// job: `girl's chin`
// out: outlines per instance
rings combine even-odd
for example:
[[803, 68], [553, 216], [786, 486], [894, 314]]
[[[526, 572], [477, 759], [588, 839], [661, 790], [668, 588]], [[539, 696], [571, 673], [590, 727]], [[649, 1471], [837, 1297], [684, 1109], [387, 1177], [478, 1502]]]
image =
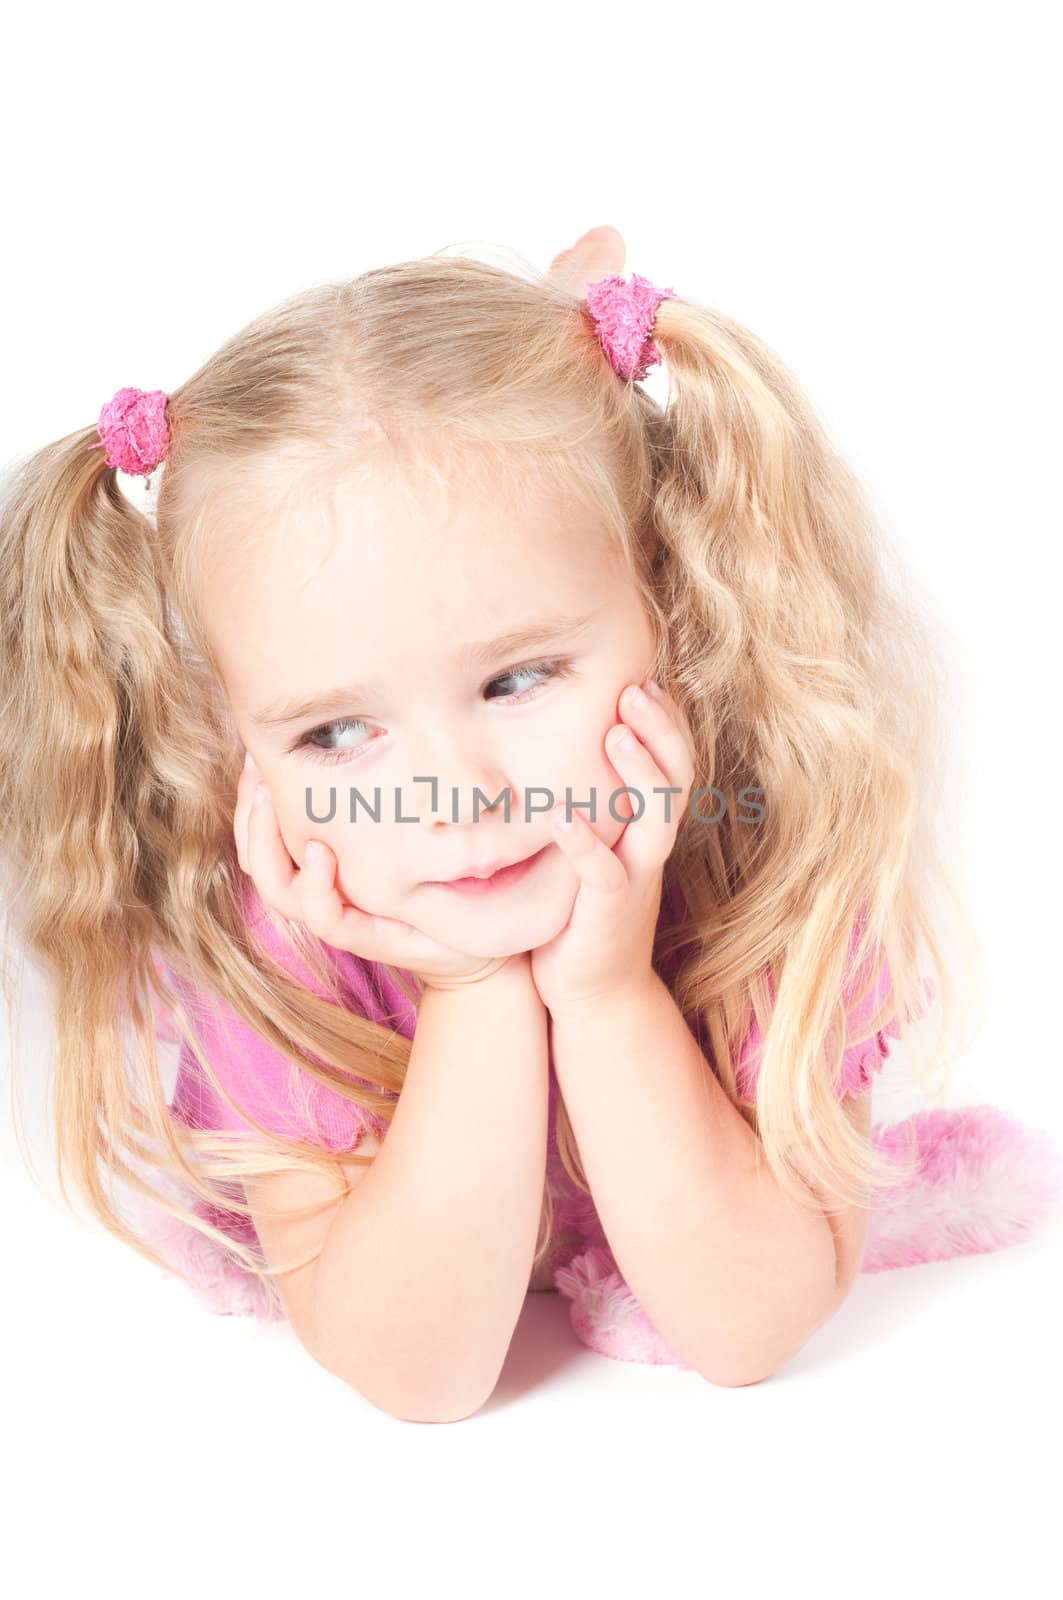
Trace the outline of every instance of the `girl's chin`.
[[448, 909], [447, 916], [415, 918], [417, 924], [428, 935], [446, 946], [486, 958], [521, 953], [550, 941], [565, 927], [571, 911], [571, 900], [564, 904], [531, 903], [527, 900], [505, 905], [490, 895], [469, 897], [462, 905]]

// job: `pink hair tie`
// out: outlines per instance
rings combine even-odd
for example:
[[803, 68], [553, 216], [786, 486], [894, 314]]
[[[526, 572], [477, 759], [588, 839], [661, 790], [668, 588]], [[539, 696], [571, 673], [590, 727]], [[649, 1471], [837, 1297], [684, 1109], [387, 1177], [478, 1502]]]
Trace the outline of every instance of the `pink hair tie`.
[[123, 387], [101, 409], [98, 426], [101, 443], [88, 447], [92, 449], [106, 448], [108, 465], [132, 475], [149, 475], [164, 458], [170, 441], [170, 433], [166, 417], [167, 395], [164, 391], [145, 391], [135, 387]]
[[630, 284], [618, 275], [609, 275], [590, 284], [585, 292], [585, 300], [594, 320], [599, 341], [612, 366], [625, 380], [641, 380], [661, 358], [652, 338], [652, 332], [659, 304], [663, 299], [678, 298], [671, 288], [657, 288], [648, 279], [633, 273]]

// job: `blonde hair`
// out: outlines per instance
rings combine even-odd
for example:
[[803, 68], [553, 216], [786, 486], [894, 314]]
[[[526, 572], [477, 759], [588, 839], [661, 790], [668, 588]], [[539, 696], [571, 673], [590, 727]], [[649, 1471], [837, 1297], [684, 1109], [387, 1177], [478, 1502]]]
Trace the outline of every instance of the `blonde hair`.
[[[48, 971], [57, 1025], [55, 1117], [58, 1168], [103, 1224], [155, 1263], [161, 1259], [115, 1204], [116, 1176], [231, 1253], [267, 1287], [273, 1276], [260, 1255], [167, 1196], [169, 1177], [189, 1185], [202, 1202], [246, 1215], [239, 1177], [312, 1165], [343, 1180], [327, 1151], [259, 1129], [260, 1138], [178, 1128], [167, 1111], [151, 999], [167, 1004], [202, 1068], [217, 1083], [180, 1002], [157, 971], [153, 954], [217, 995], [260, 1036], [340, 1096], [389, 1123], [409, 1059], [410, 1040], [343, 1007], [321, 944], [292, 923], [287, 933], [334, 998], [322, 999], [300, 986], [250, 937], [241, 910], [231, 818], [242, 750], [196, 610], [203, 554], [240, 500], [279, 504], [299, 486], [365, 458], [467, 489], [489, 476], [549, 478], [603, 515], [655, 627], [657, 678], [679, 703], [697, 748], [696, 785], [722, 789], [728, 809], [712, 826], [685, 810], [664, 882], [681, 890], [690, 914], [659, 936], [655, 959], [678, 961], [672, 992], [708, 1044], [721, 1086], [759, 1136], [765, 1160], [788, 1191], [811, 1204], [863, 1202], [869, 1187], [904, 1179], [863, 1146], [835, 1093], [846, 1038], [841, 1002], [851, 931], [861, 922], [855, 963], [888, 961], [893, 991], [872, 1029], [897, 1021], [926, 1095], [940, 1095], [962, 1028], [951, 937], [980, 958], [937, 835], [947, 682], [927, 618], [904, 584], [862, 489], [830, 444], [792, 376], [763, 341], [717, 310], [679, 298], [661, 303], [654, 333], [670, 389], [663, 405], [607, 364], [582, 299], [540, 273], [439, 254], [308, 290], [258, 317], [169, 395], [170, 440], [153, 522], [124, 495], [89, 426], [34, 453], [8, 476], [0, 522], [0, 789], [10, 904], [18, 934]], [[755, 1106], [739, 1099], [736, 1053], [755, 1016], [764, 1038]], [[932, 962], [940, 1026], [926, 1065], [909, 1024], [925, 1010], [922, 960]], [[589, 1193], [563, 1102], [558, 1100], [557, 1147], [570, 1177]], [[552, 1245], [553, 1198], [547, 1185], [535, 1264]], [[763, 799], [764, 819], [749, 827], [733, 804], [752, 791]]]

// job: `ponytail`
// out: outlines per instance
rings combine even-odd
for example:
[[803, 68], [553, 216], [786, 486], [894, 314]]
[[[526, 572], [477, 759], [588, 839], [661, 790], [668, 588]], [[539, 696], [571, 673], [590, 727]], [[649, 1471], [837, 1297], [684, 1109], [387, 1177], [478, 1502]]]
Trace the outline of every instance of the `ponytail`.
[[[0, 519], [0, 811], [3, 817], [2, 850], [11, 926], [44, 967], [52, 989], [60, 1069], [56, 1081], [57, 1150], [61, 1188], [68, 1167], [110, 1227], [118, 1221], [101, 1186], [96, 1157], [115, 1128], [144, 1131], [148, 1127], [122, 1070], [118, 1023], [129, 1010], [149, 1029], [138, 997], [149, 991], [163, 840], [172, 810], [168, 775], [158, 762], [169, 711], [159, 687], [171, 678], [174, 645], [151, 523], [125, 496], [91, 429], [65, 437], [21, 462], [5, 481]], [[112, 1147], [106, 1154], [112, 1167], [125, 1168]]]
[[[813, 1151], [817, 1188], [857, 1201], [866, 1181], [900, 1182], [903, 1175], [871, 1170], [834, 1094], [839, 1061], [823, 1048], [836, 1016], [848, 957], [856, 971], [890, 972], [888, 1007], [878, 1025], [894, 1024], [911, 1047], [910, 1022], [925, 1015], [927, 984], [916, 964], [929, 953], [941, 1012], [953, 1032], [911, 1059], [930, 1093], [941, 1092], [944, 1070], [970, 1029], [956, 1002], [954, 975], [981, 961], [976, 935], [935, 830], [939, 815], [946, 677], [932, 631], [902, 586], [862, 486], [833, 447], [796, 381], [766, 343], [714, 308], [677, 299], [659, 305], [653, 336], [667, 364], [670, 388], [656, 452], [654, 518], [665, 552], [659, 566], [671, 650], [666, 682], [714, 766], [697, 780], [722, 791], [727, 811], [719, 827], [685, 814], [670, 869], [684, 885], [699, 938], [678, 979], [678, 998], [702, 1020], [724, 1085], [738, 1103], [735, 1056], [754, 1019], [764, 1032], [763, 1068], [751, 1117], [775, 1173], [796, 1195], [797, 1153]], [[945, 948], [946, 926], [963, 952], [952, 970]], [[843, 1030], [838, 1052], [860, 1041]]]

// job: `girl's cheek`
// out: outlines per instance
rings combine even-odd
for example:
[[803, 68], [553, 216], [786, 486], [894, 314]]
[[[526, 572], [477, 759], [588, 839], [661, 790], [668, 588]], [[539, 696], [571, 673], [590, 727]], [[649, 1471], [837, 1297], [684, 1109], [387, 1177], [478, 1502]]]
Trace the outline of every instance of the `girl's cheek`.
[[337, 874], [340, 891], [349, 901], [375, 914], [400, 915], [395, 909], [400, 892], [397, 886], [402, 883], [404, 870], [409, 871], [408, 843], [408, 839], [397, 840], [393, 831], [363, 816], [354, 826], [346, 820], [337, 824], [330, 840], [337, 856]]
[[[597, 719], [592, 723], [587, 723], [560, 754], [554, 749], [547, 774], [541, 778], [533, 774], [529, 781], [549, 788], [556, 804], [565, 802], [567, 788], [571, 788], [573, 804], [580, 803], [581, 814], [604, 844], [613, 847], [623, 831], [623, 819], [632, 814], [632, 796], [617, 794], [610, 810], [610, 798], [625, 782], [612, 765], [605, 750], [605, 736], [615, 719], [602, 723]], [[593, 798], [593, 815], [587, 804]]]
[[270, 782], [280, 834], [291, 858], [299, 866], [304, 861], [306, 844], [311, 838], [323, 841], [336, 857], [339, 889], [357, 904], [368, 903], [372, 910], [381, 910], [383, 902], [396, 900], [396, 884], [403, 881], [404, 870], [409, 872], [409, 827], [390, 829], [361, 808], [355, 821], [351, 822], [346, 788], [340, 784], [314, 782], [301, 777], [282, 786]]
[[278, 789], [271, 784], [279, 831], [290, 856], [298, 865], [304, 861], [306, 843], [310, 838], [323, 840], [339, 857], [344, 847], [343, 830], [338, 811], [333, 819], [329, 821], [330, 798], [327, 788], [323, 789], [311, 787], [311, 794], [307, 797], [307, 784], [300, 782]]

